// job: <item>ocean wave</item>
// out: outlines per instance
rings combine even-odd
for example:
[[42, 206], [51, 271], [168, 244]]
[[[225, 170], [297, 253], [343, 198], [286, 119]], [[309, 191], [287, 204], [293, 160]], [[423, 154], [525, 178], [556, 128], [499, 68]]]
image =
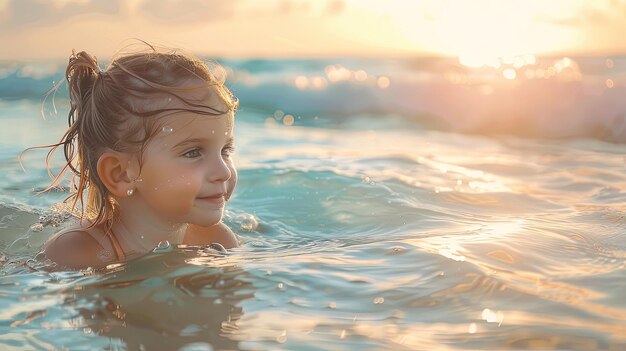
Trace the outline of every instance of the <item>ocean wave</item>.
[[[507, 59], [477, 67], [449, 58], [381, 59], [222, 60], [229, 74], [229, 85], [241, 101], [241, 108], [270, 114], [277, 110], [296, 116], [320, 116], [331, 122], [341, 121], [360, 114], [395, 115], [421, 126], [449, 131], [488, 134], [507, 134], [548, 138], [587, 137], [622, 143], [626, 140], [626, 57], [584, 57], [576, 58], [560, 57]], [[9, 63], [0, 66], [0, 100], [28, 99], [40, 100], [56, 81], [63, 79], [62, 65], [53, 63], [23, 64]], [[65, 93], [58, 93], [57, 98], [63, 100]]]

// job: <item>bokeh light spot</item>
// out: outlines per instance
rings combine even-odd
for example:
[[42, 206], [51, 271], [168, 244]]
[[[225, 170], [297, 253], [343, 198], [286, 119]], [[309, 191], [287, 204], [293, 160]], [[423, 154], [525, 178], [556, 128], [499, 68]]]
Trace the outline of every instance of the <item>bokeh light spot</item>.
[[289, 115], [285, 115], [283, 119], [283, 123], [288, 126], [289, 126], [293, 125], [294, 121], [294, 116], [287, 114]]

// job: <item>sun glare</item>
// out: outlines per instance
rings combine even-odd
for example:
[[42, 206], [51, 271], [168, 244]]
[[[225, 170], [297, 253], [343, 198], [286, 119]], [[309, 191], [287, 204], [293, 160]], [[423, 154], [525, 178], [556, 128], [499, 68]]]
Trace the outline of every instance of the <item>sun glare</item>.
[[[400, 5], [389, 5], [385, 10], [387, 15], [393, 17], [398, 35], [403, 37], [406, 43], [417, 51], [426, 51], [441, 55], [461, 57], [467, 66], [496, 66], [498, 58], [565, 51], [575, 47], [577, 38], [575, 29], [553, 24], [559, 19], [572, 17], [579, 13], [581, 5], [567, 0], [540, 1], [532, 0], [523, 1], [519, 0], [502, 1], [484, 0], [465, 1], [461, 0], [439, 0], [441, 1], [404, 2]], [[369, 0], [353, 2], [354, 6], [365, 8], [371, 5]]]

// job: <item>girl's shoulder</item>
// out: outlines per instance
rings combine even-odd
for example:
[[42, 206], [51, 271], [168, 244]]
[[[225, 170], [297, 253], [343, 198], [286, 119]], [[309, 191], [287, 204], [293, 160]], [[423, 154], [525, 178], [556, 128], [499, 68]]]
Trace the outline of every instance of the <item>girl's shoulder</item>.
[[43, 251], [46, 258], [56, 263], [61, 266], [76, 269], [81, 269], [89, 267], [98, 268], [102, 267], [115, 260], [112, 254], [113, 250], [104, 230], [98, 227], [88, 227], [78, 222], [58, 232], [48, 239], [44, 245]]

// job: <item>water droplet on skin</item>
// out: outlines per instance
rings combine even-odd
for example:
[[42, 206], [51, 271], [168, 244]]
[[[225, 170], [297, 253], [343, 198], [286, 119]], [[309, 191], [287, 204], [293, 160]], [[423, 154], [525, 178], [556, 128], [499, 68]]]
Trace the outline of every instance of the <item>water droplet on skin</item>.
[[141, 239], [144, 239], [146, 237], [143, 235], [141, 235]]
[[173, 128], [171, 127], [166, 126], [162, 128], [162, 131], [165, 133], [169, 133], [173, 132]]
[[168, 102], [171, 102], [172, 100], [172, 98], [168, 98]]
[[225, 132], [224, 135], [228, 135], [228, 132]]
[[215, 130], [212, 130], [212, 134], [215, 134]]
[[102, 261], [107, 261], [111, 258], [112, 254], [109, 250], [103, 249], [97, 253], [97, 257]]

